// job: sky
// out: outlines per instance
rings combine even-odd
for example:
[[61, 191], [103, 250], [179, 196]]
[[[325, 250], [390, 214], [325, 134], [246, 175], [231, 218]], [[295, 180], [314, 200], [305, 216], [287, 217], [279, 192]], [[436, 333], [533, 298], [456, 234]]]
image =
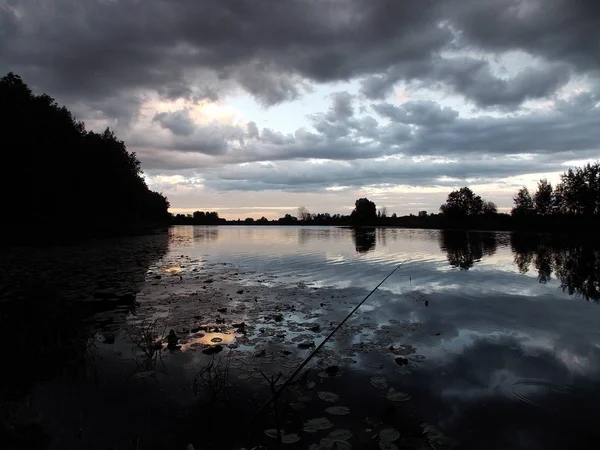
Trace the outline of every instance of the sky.
[[89, 129], [100, 131], [109, 126], [140, 159], [148, 185], [168, 196], [173, 213], [211, 210], [228, 219], [264, 216], [275, 219], [304, 206], [311, 212], [350, 213], [357, 198], [367, 197], [391, 213], [437, 212], [451, 190], [467, 186], [508, 213], [514, 193], [523, 185], [535, 190], [537, 180], [544, 177], [555, 183], [567, 168], [600, 159], [600, 1], [596, 0], [143, 0], [0, 0], [0, 73], [16, 72], [37, 93], [46, 92], [71, 110]]

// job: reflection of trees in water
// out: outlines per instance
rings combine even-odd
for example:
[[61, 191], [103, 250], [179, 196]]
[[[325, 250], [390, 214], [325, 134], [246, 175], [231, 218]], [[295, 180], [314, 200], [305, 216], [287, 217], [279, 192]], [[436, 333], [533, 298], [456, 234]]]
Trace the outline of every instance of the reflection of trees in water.
[[352, 234], [352, 235], [355, 246], [356, 251], [360, 253], [366, 253], [374, 249], [376, 244], [376, 229], [372, 228], [354, 228]]
[[213, 242], [218, 240], [219, 231], [219, 227], [215, 226], [193, 226], [193, 235], [194, 241], [199, 242]]
[[467, 270], [473, 267], [474, 263], [479, 261], [485, 256], [491, 256], [496, 252], [497, 248], [496, 238], [494, 234], [490, 233], [485, 233], [465, 231], [456, 231], [442, 230], [440, 234], [440, 248], [446, 252], [448, 261], [451, 266], [458, 267], [463, 270]]
[[301, 246], [305, 245], [308, 241], [327, 241], [331, 240], [332, 236], [331, 229], [302, 228], [298, 228], [298, 242]]
[[571, 295], [577, 295], [589, 300], [600, 301], [600, 248], [597, 243], [583, 242], [570, 242], [563, 239], [533, 234], [527, 235], [514, 233], [511, 237], [511, 244], [515, 262], [521, 273], [526, 273], [532, 267], [538, 274], [539, 283], [547, 283], [553, 275], [559, 280], [561, 289]]

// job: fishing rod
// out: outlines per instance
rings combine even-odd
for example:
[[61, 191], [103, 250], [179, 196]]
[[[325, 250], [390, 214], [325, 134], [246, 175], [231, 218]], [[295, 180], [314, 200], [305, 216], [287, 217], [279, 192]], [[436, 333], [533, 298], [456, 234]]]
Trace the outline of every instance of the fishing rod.
[[326, 337], [305, 359], [302, 363], [271, 396], [256, 412], [248, 423], [248, 426], [270, 405], [278, 398], [281, 393], [294, 379], [314, 356], [327, 342], [361, 306], [386, 280], [390, 277], [405, 263], [410, 259], [407, 259], [398, 264], [389, 274], [358, 303], [355, 307]]

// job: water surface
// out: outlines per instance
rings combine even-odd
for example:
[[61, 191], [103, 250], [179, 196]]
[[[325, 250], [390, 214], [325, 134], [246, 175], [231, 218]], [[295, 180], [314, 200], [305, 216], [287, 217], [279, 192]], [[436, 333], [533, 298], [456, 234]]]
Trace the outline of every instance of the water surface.
[[[96, 305], [85, 321], [94, 344], [92, 370], [67, 381], [54, 371], [43, 382], [35, 381], [34, 398], [55, 449], [83, 442], [91, 449], [119, 444], [123, 448], [184, 448], [186, 443], [216, 447], [227, 438], [206, 437], [224, 418], [232, 429], [240, 429], [271, 393], [263, 376], [289, 375], [334, 326], [397, 265], [403, 265], [381, 286], [311, 362], [302, 383], [288, 389], [278, 408], [285, 432], [301, 439], [294, 448], [330, 448], [332, 430], [352, 430], [344, 444], [357, 448], [392, 448], [385, 430], [397, 430], [401, 436], [392, 443], [401, 448], [587, 448], [598, 436], [594, 422], [598, 411], [600, 250], [596, 244], [540, 235], [393, 229], [356, 230], [328, 227], [236, 227], [177, 226], [170, 229], [168, 240], [156, 247], [157, 237], [147, 240], [108, 242], [95, 253], [88, 248], [70, 248], [79, 260], [55, 276], [66, 282], [58, 291], [81, 297], [81, 303]], [[62, 249], [34, 254], [14, 253], [2, 259], [4, 274], [22, 267], [49, 277], [69, 260]], [[207, 388], [198, 387], [198, 374], [211, 361], [229, 361], [230, 395], [211, 404], [214, 414], [206, 415]], [[162, 350], [149, 366], [133, 343], [142, 324], [159, 323], [158, 336], [173, 328], [179, 339], [173, 351]], [[270, 408], [251, 428], [252, 444], [276, 445], [262, 430], [277, 426]], [[333, 427], [315, 432], [306, 431], [307, 420], [327, 416]], [[346, 406], [350, 414], [331, 414], [326, 407]], [[213, 356], [201, 351], [221, 344], [224, 350]], [[75, 268], [90, 267], [94, 277], [78, 273]], [[337, 367], [336, 376], [327, 376], [326, 368]], [[64, 399], [59, 411], [57, 395]]]

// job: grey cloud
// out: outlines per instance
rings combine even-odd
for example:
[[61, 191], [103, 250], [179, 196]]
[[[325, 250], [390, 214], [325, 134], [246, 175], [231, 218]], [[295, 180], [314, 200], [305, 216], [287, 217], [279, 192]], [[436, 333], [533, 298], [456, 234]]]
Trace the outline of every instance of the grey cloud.
[[189, 111], [186, 109], [178, 110], [178, 111], [157, 113], [153, 118], [152, 122], [158, 122], [160, 126], [171, 131], [174, 134], [180, 136], [191, 136], [197, 127], [189, 115]]
[[412, 124], [422, 126], [434, 126], [449, 123], [455, 120], [458, 116], [458, 112], [448, 107], [441, 108], [436, 102], [430, 101], [410, 101], [402, 104], [400, 107], [387, 103], [374, 104], [372, 107], [378, 114], [395, 122], [399, 122], [407, 124]]
[[333, 105], [330, 111], [327, 116], [328, 120], [333, 122], [338, 121], [345, 121], [351, 118], [354, 114], [354, 109], [352, 104], [353, 100], [353, 96], [347, 92], [337, 92], [332, 95], [333, 99]]
[[[570, 68], [565, 64], [546, 65], [538, 68], [527, 68], [511, 79], [502, 79], [493, 75], [488, 61], [465, 57], [459, 58], [443, 59], [435, 63], [431, 73], [427, 75], [432, 81], [443, 82], [459, 93], [472, 100], [479, 106], [487, 107], [492, 106], [517, 106], [527, 99], [534, 99], [546, 97], [568, 82], [571, 74]], [[419, 84], [426, 85], [430, 82], [421, 80]]]
[[396, 83], [403, 79], [419, 87], [431, 88], [433, 87], [448, 88], [472, 101], [479, 107], [516, 107], [526, 100], [548, 97], [570, 80], [572, 70], [566, 63], [543, 64], [539, 67], [528, 67], [512, 78], [501, 78], [494, 75], [488, 61], [465, 56], [461, 57], [434, 58], [417, 66], [409, 66], [402, 64], [394, 65], [383, 74], [369, 76], [362, 81], [361, 93], [370, 99], [382, 99], [391, 93]]
[[257, 126], [255, 122], [251, 121], [247, 123], [247, 132], [248, 138], [253, 139], [258, 139], [259, 137], [259, 131]]
[[[297, 161], [286, 161], [267, 168], [260, 164], [251, 164], [243, 166], [230, 166], [212, 169], [206, 173], [206, 185], [221, 190], [263, 190], [276, 189], [307, 192], [339, 185], [359, 187], [372, 184], [387, 185], [404, 184], [414, 186], [456, 186], [456, 181], [439, 181], [443, 176], [463, 182], [467, 179], [475, 179], [487, 182], [523, 172], [523, 162], [504, 158], [474, 158], [445, 163], [438, 163], [431, 161], [415, 162], [408, 158], [387, 159], [384, 163], [371, 160], [362, 160], [351, 162], [332, 161], [316, 164], [309, 164]], [[549, 172], [560, 170], [563, 166], [558, 162], [541, 157], [534, 160], [536, 171]]]
[[484, 2], [473, 0], [443, 3], [444, 14], [452, 15], [452, 23], [460, 32], [460, 43], [472, 43], [485, 50], [497, 52], [519, 49], [552, 61], [567, 62], [572, 64], [581, 71], [600, 69], [600, 38], [600, 3], [594, 0], [531, 0], [527, 1], [515, 0], [491, 0]]
[[[515, 105], [524, 99], [544, 96], [563, 83], [568, 74], [566, 63], [581, 73], [600, 69], [600, 7], [593, 0], [492, 0], [484, 2], [469, 0], [402, 2], [394, 0], [341, 0], [315, 1], [293, 0], [275, 3], [269, 0], [237, 0], [226, 2], [190, 2], [182, 0], [154, 0], [141, 4], [135, 0], [82, 2], [70, 0], [47, 0], [42, 8], [32, 2], [4, 1], [0, 8], [0, 44], [3, 54], [0, 71], [17, 71], [38, 89], [47, 91], [63, 102], [86, 101], [133, 90], [154, 90], [167, 98], [216, 99], [220, 94], [241, 86], [267, 106], [302, 96], [304, 80], [327, 82], [364, 77], [363, 92], [370, 98], [383, 98], [398, 80], [450, 83], [453, 88], [482, 105]], [[448, 64], [440, 69], [436, 63], [445, 50], [473, 50], [496, 52], [523, 50], [557, 64], [552, 72], [534, 68], [507, 82], [489, 75], [485, 67], [471, 67], [471, 72], [465, 73], [466, 68]]]
[[[230, 126], [206, 126], [198, 128], [191, 137], [180, 137], [164, 147], [164, 169], [173, 168], [168, 151], [182, 151], [215, 155], [215, 165], [226, 165], [257, 161], [276, 161], [308, 159], [312, 158], [339, 161], [363, 160], [393, 155], [418, 156], [427, 155], [437, 157], [457, 158], [476, 157], [487, 155], [501, 157], [509, 155], [527, 154], [544, 155], [554, 162], [598, 156], [600, 145], [600, 105], [596, 106], [596, 94], [579, 94], [570, 101], [560, 101], [555, 111], [534, 112], [517, 116], [461, 118], [454, 111], [430, 102], [408, 102], [398, 107], [387, 104], [374, 105], [375, 110], [396, 120], [386, 125], [380, 125], [372, 117], [352, 118], [345, 123], [341, 122], [332, 123], [323, 119], [314, 123], [315, 130], [299, 129], [292, 136], [264, 128], [259, 139], [244, 141], [249, 132], [245, 128]], [[521, 160], [518, 165], [519, 170], [512, 174], [541, 171], [534, 161]], [[137, 139], [134, 143], [142, 147], [152, 146], [152, 142]], [[229, 143], [238, 141], [242, 147], [232, 147]], [[378, 175], [372, 174], [375, 181]]]

